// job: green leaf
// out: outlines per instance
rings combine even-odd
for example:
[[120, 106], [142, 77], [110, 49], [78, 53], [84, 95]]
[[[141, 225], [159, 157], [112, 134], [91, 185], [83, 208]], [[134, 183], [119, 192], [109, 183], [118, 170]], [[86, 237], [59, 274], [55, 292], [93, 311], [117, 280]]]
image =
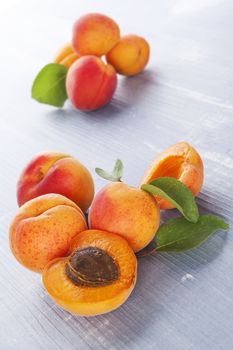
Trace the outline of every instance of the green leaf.
[[119, 159], [116, 160], [113, 170], [111, 171], [113, 172], [108, 172], [100, 168], [96, 168], [95, 170], [98, 175], [103, 178], [110, 181], [117, 182], [121, 181], [121, 179], [123, 172], [123, 164], [121, 160]]
[[192, 222], [197, 222], [199, 215], [198, 208], [196, 204], [195, 199], [190, 190], [181, 182], [174, 178], [168, 177], [161, 177], [153, 181], [149, 184], [145, 184], [141, 186], [141, 189], [169, 201], [171, 203], [179, 210], [186, 219]]
[[41, 103], [52, 105], [58, 107], [62, 107], [67, 98], [65, 82], [68, 69], [64, 66], [59, 64], [51, 63], [43, 67], [36, 77], [33, 83], [31, 92], [32, 98], [36, 100]]
[[197, 223], [192, 223], [188, 221], [182, 217], [171, 219], [161, 225], [156, 235], [156, 240], [157, 244], [156, 251], [161, 252], [181, 252], [192, 249], [198, 246], [204, 242], [210, 236], [215, 232], [220, 229], [226, 230], [230, 226], [220, 218], [216, 216], [210, 215], [201, 215]]
[[115, 163], [115, 165], [113, 171], [114, 177], [117, 178], [121, 179], [121, 178], [123, 174], [123, 164], [121, 160], [119, 159], [117, 159]]

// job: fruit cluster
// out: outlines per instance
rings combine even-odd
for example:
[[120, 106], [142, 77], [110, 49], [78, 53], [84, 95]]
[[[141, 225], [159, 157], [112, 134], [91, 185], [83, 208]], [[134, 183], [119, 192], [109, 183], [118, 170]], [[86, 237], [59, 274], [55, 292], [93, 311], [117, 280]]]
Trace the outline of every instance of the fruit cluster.
[[[149, 54], [150, 50], [149, 45], [145, 39], [137, 35], [130, 35], [120, 36], [120, 29], [116, 22], [112, 19], [104, 15], [96, 13], [92, 13], [83, 16], [75, 22], [73, 28], [72, 43], [67, 44], [59, 50], [53, 62], [58, 66], [50, 64], [43, 68], [36, 78], [33, 85], [32, 92], [32, 96], [40, 102], [61, 106], [64, 102], [66, 98], [66, 94], [75, 108], [86, 111], [98, 109], [110, 101], [115, 91], [117, 83], [117, 73], [127, 76], [131, 76], [140, 73], [146, 65], [149, 59]], [[41, 91], [43, 88], [43, 80], [47, 93]], [[59, 80], [59, 84], [55, 84], [54, 79]], [[105, 55], [105, 61], [101, 58]]]
[[[67, 154], [49, 153], [36, 156], [23, 170], [17, 185], [17, 199], [20, 207], [10, 226], [10, 246], [13, 254], [20, 263], [31, 270], [41, 273], [45, 289], [54, 301], [63, 308], [73, 313], [84, 316], [96, 315], [108, 312], [120, 306], [128, 297], [135, 286], [137, 275], [137, 259], [135, 253], [142, 256], [149, 253], [148, 246], [156, 244], [150, 251], [183, 251], [199, 245], [212, 233], [218, 229], [227, 229], [227, 224], [222, 220], [214, 216], [199, 215], [194, 197], [201, 189], [203, 181], [203, 163], [197, 151], [187, 143], [182, 142], [168, 148], [155, 158], [145, 173], [138, 189], [121, 182], [122, 172], [122, 162], [118, 160], [111, 174], [97, 167], [96, 172], [104, 178], [112, 181], [94, 196], [94, 184], [91, 174], [80, 162]], [[160, 226], [160, 209], [168, 209], [177, 207], [184, 217], [173, 219]], [[90, 206], [87, 223], [85, 213]], [[157, 243], [154, 239], [156, 233]]]

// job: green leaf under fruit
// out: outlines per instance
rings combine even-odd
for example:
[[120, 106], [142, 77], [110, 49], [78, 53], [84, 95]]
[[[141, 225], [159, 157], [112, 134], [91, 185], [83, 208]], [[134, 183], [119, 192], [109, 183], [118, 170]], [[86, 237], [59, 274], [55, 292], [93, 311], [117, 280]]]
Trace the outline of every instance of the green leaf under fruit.
[[121, 160], [119, 159], [116, 160], [113, 170], [111, 171], [113, 172], [108, 172], [100, 168], [96, 168], [95, 170], [98, 175], [103, 178], [110, 181], [116, 182], [121, 181], [121, 178], [123, 174], [123, 164]]
[[41, 103], [52, 105], [58, 107], [62, 107], [67, 98], [65, 82], [68, 69], [64, 66], [60, 64], [50, 63], [43, 67], [36, 77], [33, 83], [31, 92], [32, 94], [32, 98], [36, 100]]
[[141, 186], [141, 189], [169, 201], [171, 203], [180, 211], [185, 218], [191, 222], [197, 222], [199, 215], [198, 208], [196, 204], [195, 199], [191, 192], [183, 183], [178, 180], [174, 178], [168, 177], [161, 177], [153, 181], [149, 184], [145, 184]]
[[210, 215], [200, 215], [199, 219], [196, 223], [192, 223], [188, 221], [182, 217], [171, 219], [161, 225], [156, 235], [156, 252], [181, 252], [192, 249], [198, 246], [206, 240], [215, 232], [221, 229], [226, 230], [230, 226], [220, 218], [216, 216]]

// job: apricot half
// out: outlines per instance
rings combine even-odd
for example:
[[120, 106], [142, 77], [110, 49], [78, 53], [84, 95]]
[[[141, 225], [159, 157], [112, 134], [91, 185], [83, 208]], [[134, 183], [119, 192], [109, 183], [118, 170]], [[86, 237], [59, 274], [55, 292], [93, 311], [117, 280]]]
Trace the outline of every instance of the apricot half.
[[107, 62], [114, 66], [117, 72], [123, 75], [130, 76], [135, 75], [141, 72], [145, 67], [148, 62], [150, 53], [150, 48], [148, 42], [143, 38], [139, 36], [135, 35], [126, 35], [121, 37], [114, 47], [108, 52], [106, 56]]
[[52, 152], [40, 154], [33, 158], [23, 170], [19, 179], [17, 186], [17, 198], [19, 207], [27, 201], [38, 196], [49, 193], [57, 193], [65, 196], [77, 204], [84, 212], [89, 207], [94, 195], [94, 185], [92, 177], [90, 173], [85, 166], [81, 164], [78, 160], [67, 154]]
[[27, 268], [37, 272], [41, 272], [47, 263], [54, 258], [66, 255], [69, 249], [71, 239], [78, 233], [87, 228], [85, 217], [81, 210], [74, 202], [63, 196], [56, 194], [49, 194], [37, 197], [29, 201], [19, 208], [18, 212], [11, 223], [9, 237], [11, 250], [18, 261]]
[[[198, 194], [203, 184], [204, 174], [203, 163], [201, 158], [197, 151], [191, 146], [186, 142], [181, 142], [173, 145], [167, 148], [163, 151], [154, 159], [145, 172], [141, 181], [140, 185], [150, 182], [159, 177], [172, 177], [177, 179], [186, 185], [190, 189], [194, 196]], [[156, 197], [158, 201], [159, 205], [161, 209], [170, 209], [175, 207], [166, 200]]]
[[105, 186], [95, 197], [90, 208], [89, 217], [89, 224], [90, 228], [104, 230], [118, 234], [126, 239], [135, 252], [140, 250], [147, 246], [154, 236], [158, 228], [160, 220], [160, 213], [158, 205], [154, 197], [147, 193], [139, 189], [131, 187], [121, 182], [114, 182]]
[[119, 27], [115, 21], [109, 17], [105, 15], [97, 13], [90, 13], [79, 18], [75, 23], [73, 27], [73, 33], [72, 44], [74, 49], [78, 54], [85, 55], [90, 55], [101, 56], [107, 53], [116, 43], [120, 37], [120, 31]]
[[68, 96], [71, 102], [75, 108], [86, 111], [89, 111], [97, 109], [101, 107], [110, 101], [116, 88], [117, 80], [115, 69], [110, 65], [103, 62], [100, 58], [93, 56], [85, 56], [76, 61], [71, 67], [68, 72], [66, 82], [66, 87]]
[[126, 240], [115, 234], [97, 230], [87, 230], [76, 235], [72, 241], [70, 251], [72, 255], [62, 258], [56, 259], [48, 263], [43, 273], [43, 283], [46, 290], [51, 297], [59, 306], [72, 313], [82, 316], [93, 316], [114, 310], [125, 302], [131, 293], [136, 283], [137, 271], [137, 263], [135, 255]]
[[79, 54], [74, 51], [70, 43], [69, 43], [60, 48], [60, 49], [57, 53], [54, 59], [54, 63], [61, 64], [68, 68], [79, 58], [81, 57]]

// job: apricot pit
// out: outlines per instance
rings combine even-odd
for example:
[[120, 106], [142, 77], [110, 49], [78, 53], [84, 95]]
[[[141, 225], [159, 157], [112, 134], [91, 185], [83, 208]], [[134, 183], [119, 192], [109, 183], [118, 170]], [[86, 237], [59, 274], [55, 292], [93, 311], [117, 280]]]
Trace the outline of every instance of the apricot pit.
[[113, 259], [108, 253], [101, 249], [96, 247], [86, 247], [88, 248], [78, 249], [70, 256], [69, 260], [66, 265], [65, 271], [67, 276], [72, 280], [75, 285], [94, 287], [107, 285], [112, 283], [119, 277], [119, 272], [116, 264]]

